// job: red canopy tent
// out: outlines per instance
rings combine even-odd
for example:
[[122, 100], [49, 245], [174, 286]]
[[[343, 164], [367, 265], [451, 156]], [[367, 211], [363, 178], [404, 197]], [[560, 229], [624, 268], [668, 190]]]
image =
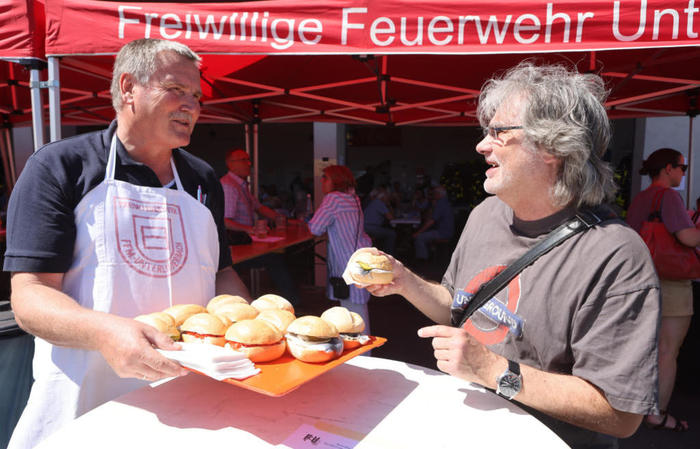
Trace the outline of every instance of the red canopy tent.
[[[43, 0], [8, 0], [0, 4], [0, 115], [2, 119], [0, 123], [0, 149], [8, 192], [10, 191], [16, 178], [9, 127], [14, 118], [25, 120], [31, 115], [35, 132], [34, 140], [43, 144], [42, 110], [39, 83], [41, 67], [46, 65], [42, 59], [44, 55], [44, 11]], [[38, 28], [40, 32], [34, 32]]]
[[[62, 78], [63, 119], [67, 124], [110, 120], [108, 83], [113, 55], [127, 41], [143, 37], [177, 39], [204, 56], [203, 78], [207, 86], [201, 122], [220, 123], [291, 121], [324, 121], [402, 125], [422, 123], [437, 124], [473, 124], [475, 103], [481, 85], [494, 71], [512, 66], [519, 60], [537, 53], [538, 60], [575, 63], [581, 71], [595, 71], [605, 78], [613, 92], [608, 103], [611, 118], [647, 115], [683, 115], [694, 112], [700, 71], [700, 50], [693, 2], [659, 0], [578, 2], [573, 0], [501, 3], [440, 1], [384, 0], [263, 1], [259, 2], [198, 4], [101, 2], [90, 0], [53, 0], [46, 8], [46, 55], [61, 57], [61, 66], [72, 73]], [[67, 84], [81, 86], [71, 91]]]
[[[49, 74], [48, 84], [60, 98], [51, 109], [51, 123], [80, 124], [108, 123], [114, 116], [108, 91], [113, 56], [125, 42], [144, 37], [179, 40], [203, 56], [203, 123], [243, 123], [313, 121], [399, 125], [472, 125], [480, 85], [494, 73], [533, 55], [543, 62], [563, 62], [576, 65], [580, 71], [598, 72], [612, 89], [607, 105], [611, 118], [696, 114], [700, 67], [697, 11], [693, 0], [596, 0], [585, 2], [570, 0], [489, 2], [377, 0], [258, 1], [235, 3], [133, 3], [87, 0], [52, 0], [46, 5], [45, 52], [50, 64], [60, 61], [60, 68]], [[11, 115], [12, 122], [26, 121], [26, 116]]]

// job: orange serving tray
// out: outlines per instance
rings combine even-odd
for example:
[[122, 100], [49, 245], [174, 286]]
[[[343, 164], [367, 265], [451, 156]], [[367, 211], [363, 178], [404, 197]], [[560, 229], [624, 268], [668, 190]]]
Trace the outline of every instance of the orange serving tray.
[[[386, 342], [386, 338], [371, 336], [368, 344], [343, 352], [339, 358], [323, 363], [309, 363], [300, 361], [287, 353], [280, 358], [273, 361], [256, 363], [255, 366], [262, 371], [258, 374], [242, 380], [226, 379], [221, 381], [273, 397], [280, 397], [296, 389], [303, 384], [339, 365], [355, 357], [382, 345]], [[191, 371], [202, 374], [195, 370], [187, 368]]]

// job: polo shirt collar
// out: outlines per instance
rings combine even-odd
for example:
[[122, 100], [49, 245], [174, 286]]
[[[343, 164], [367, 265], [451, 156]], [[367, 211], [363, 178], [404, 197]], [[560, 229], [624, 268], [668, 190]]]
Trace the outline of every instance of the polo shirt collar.
[[244, 186], [244, 184], [247, 184], [247, 180], [244, 179], [240, 177], [234, 173], [230, 171], [228, 171], [229, 176], [230, 174], [231, 179], [235, 181], [239, 186]]
[[[116, 142], [117, 158], [117, 164], [124, 166], [143, 166], [144, 164], [133, 159], [123, 145], [123, 144], [117, 136]], [[110, 124], [103, 136], [103, 141], [108, 155], [111, 144], [111, 140], [117, 129], [117, 120], [115, 119]], [[176, 160], [177, 149], [173, 149], [173, 159]]]

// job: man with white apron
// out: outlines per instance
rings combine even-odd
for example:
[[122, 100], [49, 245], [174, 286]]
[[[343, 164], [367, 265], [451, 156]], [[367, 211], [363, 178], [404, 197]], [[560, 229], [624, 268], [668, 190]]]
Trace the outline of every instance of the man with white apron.
[[187, 373], [182, 367], [160, 355], [154, 348], [177, 349], [177, 345], [156, 329], [130, 319], [137, 315], [162, 310], [176, 303], [205, 303], [219, 292], [250, 296], [232, 268], [223, 225], [223, 194], [211, 166], [177, 147], [187, 145], [200, 111], [199, 57], [183, 45], [172, 42], [144, 39], [127, 44], [116, 57], [112, 93], [117, 119], [107, 130], [80, 136], [47, 145], [30, 158], [11, 197], [8, 215], [8, 248], [4, 270], [13, 272], [11, 302], [19, 325], [36, 336], [33, 386], [28, 403], [10, 441], [10, 448], [30, 448], [69, 421], [103, 403], [154, 380]]

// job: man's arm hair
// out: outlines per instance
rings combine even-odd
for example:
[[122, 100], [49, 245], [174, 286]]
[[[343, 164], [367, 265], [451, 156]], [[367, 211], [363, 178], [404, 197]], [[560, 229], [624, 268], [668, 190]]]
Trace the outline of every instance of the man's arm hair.
[[97, 348], [94, 344], [94, 336], [97, 331], [93, 325], [99, 321], [99, 313], [83, 307], [72, 298], [61, 291], [64, 273], [36, 273], [18, 272], [12, 274], [11, 281], [12, 290], [11, 303], [17, 322], [22, 329], [55, 345], [73, 347], [91, 350]]
[[258, 208], [257, 212], [267, 218], [270, 219], [274, 220], [279, 214], [272, 209], [267, 206], [263, 205], [262, 205]]
[[181, 375], [187, 373], [182, 367], [158, 353], [154, 348], [173, 350], [178, 348], [168, 336], [145, 324], [132, 319], [87, 309], [60, 290], [64, 276], [63, 273], [41, 273], [15, 272], [11, 277], [12, 291], [11, 302], [17, 323], [26, 331], [57, 346], [99, 351], [118, 376], [123, 377], [131, 377], [152, 380]]
[[253, 226], [248, 226], [233, 220], [233, 219], [228, 218], [224, 218], [224, 222], [226, 229], [232, 230], [249, 232], [253, 232], [254, 228]]

